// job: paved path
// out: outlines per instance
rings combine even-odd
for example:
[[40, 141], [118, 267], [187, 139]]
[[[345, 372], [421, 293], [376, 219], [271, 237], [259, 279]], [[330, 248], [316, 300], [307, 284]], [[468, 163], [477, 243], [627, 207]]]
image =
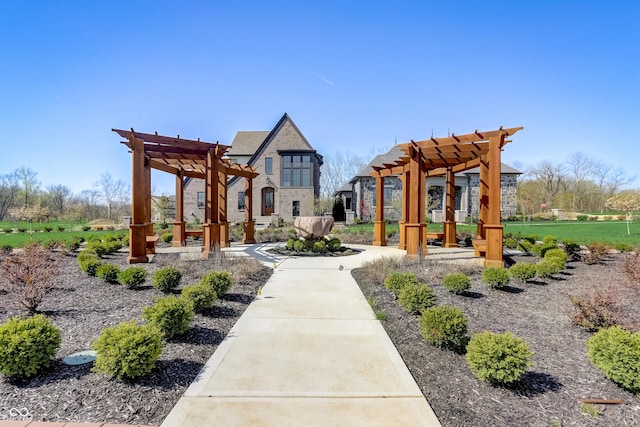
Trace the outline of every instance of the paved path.
[[[363, 261], [385, 255], [405, 254], [395, 248], [364, 246], [361, 255], [335, 258], [272, 258], [260, 253], [265, 247], [253, 246], [247, 252], [241, 245], [227, 249], [242, 256], [258, 252], [265, 264], [275, 262], [277, 267], [259, 296], [250, 305], [160, 427], [220, 426], [440, 426], [438, 421], [400, 356], [351, 275], [350, 269], [361, 266]], [[466, 250], [462, 256], [468, 259], [473, 252]]]

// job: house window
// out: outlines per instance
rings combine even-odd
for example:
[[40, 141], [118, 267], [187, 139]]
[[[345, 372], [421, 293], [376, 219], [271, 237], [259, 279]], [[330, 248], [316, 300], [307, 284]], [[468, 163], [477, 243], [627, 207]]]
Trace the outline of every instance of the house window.
[[273, 158], [271, 157], [266, 157], [265, 160], [265, 173], [268, 174], [272, 174], [273, 172]]
[[283, 168], [282, 185], [284, 187], [311, 187], [311, 157], [308, 155], [282, 155]]
[[300, 215], [300, 201], [298, 201], [294, 200], [292, 203], [292, 213], [293, 217], [296, 217]]
[[238, 210], [245, 210], [246, 206], [245, 203], [245, 191], [239, 191], [238, 194]]
[[351, 204], [352, 200], [351, 197], [346, 197], [345, 202], [345, 208], [346, 210], [350, 210], [352, 209]]
[[197, 192], [196, 199], [198, 209], [199, 208], [204, 208], [205, 206], [205, 193], [203, 192]]

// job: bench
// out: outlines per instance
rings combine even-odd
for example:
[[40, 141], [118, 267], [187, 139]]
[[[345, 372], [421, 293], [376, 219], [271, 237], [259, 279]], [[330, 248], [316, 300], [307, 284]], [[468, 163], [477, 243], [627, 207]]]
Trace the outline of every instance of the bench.
[[203, 234], [203, 230], [186, 230], [185, 233], [185, 238], [190, 237], [192, 237], [196, 239], [202, 238]]
[[475, 256], [481, 256], [481, 255], [486, 253], [487, 248], [487, 244], [485, 239], [475, 239], [471, 241], [475, 250]]
[[155, 254], [155, 247], [159, 240], [159, 236], [157, 235], [149, 235], [151, 236], [146, 236], [146, 247], [147, 251], [145, 251], [149, 254]]
[[437, 239], [441, 240], [444, 239], [444, 232], [427, 232], [426, 234], [426, 238], [429, 239]]

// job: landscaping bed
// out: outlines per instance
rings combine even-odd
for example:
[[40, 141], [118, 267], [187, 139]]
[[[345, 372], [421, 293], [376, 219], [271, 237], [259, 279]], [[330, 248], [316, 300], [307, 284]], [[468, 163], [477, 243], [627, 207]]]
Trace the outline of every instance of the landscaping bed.
[[[115, 284], [108, 284], [97, 278], [88, 276], [80, 271], [75, 255], [68, 255], [62, 260], [54, 291], [46, 297], [38, 310], [49, 318], [61, 331], [62, 343], [50, 368], [32, 379], [11, 381], [4, 377], [0, 382], [0, 419], [27, 419], [63, 422], [101, 422], [139, 424], [160, 424], [213, 353], [251, 301], [272, 274], [272, 270], [249, 258], [217, 256], [208, 260], [181, 261], [176, 254], [155, 254], [152, 264], [138, 264], [148, 269], [149, 273], [145, 286], [134, 290]], [[103, 329], [131, 319], [141, 320], [142, 307], [152, 305], [154, 298], [165, 295], [151, 286], [151, 277], [155, 271], [166, 265], [177, 267], [183, 274], [181, 288], [197, 282], [202, 275], [212, 270], [226, 270], [232, 273], [234, 282], [230, 292], [216, 302], [214, 307], [205, 314], [195, 314], [193, 325], [187, 333], [166, 343], [153, 371], [149, 375], [131, 382], [112, 380], [105, 376], [91, 371], [92, 364], [70, 366], [62, 363], [63, 358], [79, 351], [87, 350]], [[6, 295], [0, 295], [0, 323], [15, 315], [25, 313], [11, 306]], [[125, 268], [127, 253], [119, 252], [106, 256], [103, 261]]]
[[[394, 295], [384, 287], [379, 270], [371, 266], [354, 270], [353, 274], [364, 294], [369, 300], [385, 328], [443, 426], [609, 426], [640, 425], [640, 402], [635, 395], [622, 389], [608, 379], [587, 360], [586, 340], [593, 334], [571, 323], [574, 308], [570, 296], [585, 297], [589, 289], [602, 289], [617, 283], [623, 304], [622, 310], [627, 324], [640, 325], [639, 291], [627, 285], [620, 266], [623, 253], [609, 256], [600, 263], [591, 266], [579, 261], [569, 262], [565, 270], [552, 278], [523, 284], [511, 283], [505, 290], [491, 289], [481, 282], [480, 269], [452, 264], [437, 264], [428, 260], [402, 268], [416, 272], [420, 279], [431, 286], [437, 295], [437, 304], [460, 307], [468, 319], [469, 334], [485, 331], [500, 332], [510, 331], [526, 340], [535, 354], [532, 359], [535, 365], [520, 381], [508, 387], [493, 386], [476, 378], [470, 370], [464, 355], [427, 344], [422, 337], [418, 317], [410, 314], [398, 305]], [[467, 295], [454, 295], [442, 286], [442, 276], [461, 269], [471, 277], [472, 285]], [[620, 399], [626, 403], [619, 405], [608, 405], [582, 406], [580, 398]], [[511, 261], [536, 262], [538, 258], [531, 256], [516, 256]]]

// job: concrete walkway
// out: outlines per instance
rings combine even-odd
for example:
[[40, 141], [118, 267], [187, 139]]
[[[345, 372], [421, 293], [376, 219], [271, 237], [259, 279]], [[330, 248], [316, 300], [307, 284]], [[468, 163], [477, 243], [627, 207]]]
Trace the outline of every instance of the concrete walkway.
[[[351, 275], [351, 269], [360, 267], [364, 261], [385, 255], [404, 255], [404, 251], [388, 247], [362, 246], [363, 252], [356, 256], [332, 258], [328, 257], [272, 258], [255, 245], [249, 249], [238, 246], [226, 249], [239, 255], [265, 256], [264, 263], [278, 266], [260, 294], [250, 305], [160, 427], [208, 426], [440, 426], [438, 421], [400, 356]], [[474, 251], [465, 250], [461, 257], [471, 259]]]

